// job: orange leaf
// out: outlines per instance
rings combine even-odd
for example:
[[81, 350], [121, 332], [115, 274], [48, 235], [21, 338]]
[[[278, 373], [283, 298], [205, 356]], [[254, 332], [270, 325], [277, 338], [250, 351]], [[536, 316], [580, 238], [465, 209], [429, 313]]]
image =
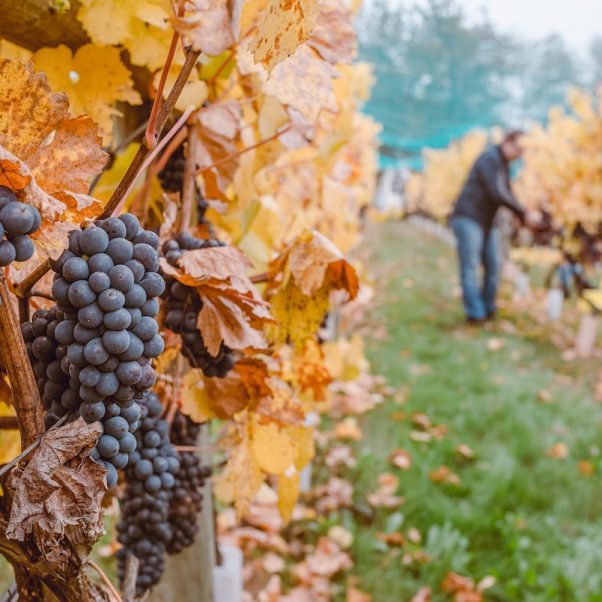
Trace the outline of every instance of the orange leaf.
[[205, 390], [209, 406], [218, 418], [225, 419], [229, 419], [249, 405], [250, 398], [244, 383], [236, 371], [232, 371], [224, 378], [205, 378]]
[[445, 593], [456, 593], [462, 591], [467, 591], [471, 592], [475, 590], [475, 585], [472, 579], [463, 576], [453, 572], [449, 572], [444, 579], [441, 585], [441, 591]]
[[403, 470], [408, 470], [411, 466], [411, 457], [410, 453], [403, 449], [399, 449], [391, 453], [389, 460], [391, 464]]
[[9, 188], [15, 192], [17, 192], [25, 188], [31, 182], [31, 175], [21, 173], [19, 162], [12, 161], [9, 159], [0, 159], [0, 186], [4, 186]]
[[236, 363], [234, 369], [239, 375], [242, 381], [250, 395], [257, 398], [270, 395], [271, 391], [267, 381], [269, 377], [268, 367], [262, 360], [255, 358], [244, 358], [244, 357]]
[[559, 442], [551, 447], [546, 453], [548, 457], [556, 459], [566, 459], [569, 455], [569, 449], [567, 445], [563, 442]]
[[[231, 246], [201, 249], [185, 252], [178, 261], [178, 266], [183, 270], [185, 274], [193, 279], [183, 282], [189, 286], [195, 286], [210, 278], [221, 280], [228, 280], [234, 277], [245, 277], [247, 271], [251, 266], [250, 262], [239, 249]], [[253, 287], [247, 285], [241, 290], [246, 291]]]
[[357, 37], [353, 25], [351, 10], [340, 0], [327, 0], [320, 3], [317, 24], [308, 40], [307, 44], [316, 50], [325, 60], [334, 65], [351, 63], [357, 54]]

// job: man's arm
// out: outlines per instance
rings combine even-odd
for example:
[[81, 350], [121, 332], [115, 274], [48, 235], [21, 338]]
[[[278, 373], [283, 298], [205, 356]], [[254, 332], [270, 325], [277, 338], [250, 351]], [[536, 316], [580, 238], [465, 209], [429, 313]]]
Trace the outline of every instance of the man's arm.
[[479, 176], [488, 193], [497, 203], [506, 207], [511, 210], [523, 221], [525, 220], [525, 211], [508, 186], [503, 171], [493, 157], [486, 155], [481, 158], [479, 166]]

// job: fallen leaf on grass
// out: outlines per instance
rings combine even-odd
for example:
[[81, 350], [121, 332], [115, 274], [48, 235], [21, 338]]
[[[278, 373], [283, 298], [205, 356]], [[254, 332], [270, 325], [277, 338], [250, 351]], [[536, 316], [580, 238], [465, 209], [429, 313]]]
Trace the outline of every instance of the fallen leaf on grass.
[[569, 455], [569, 450], [568, 446], [564, 443], [560, 442], [552, 446], [546, 453], [547, 457], [558, 459], [566, 459]]
[[367, 496], [368, 502], [374, 507], [395, 508], [405, 503], [405, 499], [403, 497], [395, 495], [399, 485], [399, 480], [395, 475], [388, 473], [383, 473], [378, 477], [379, 487], [377, 491]]
[[402, 534], [398, 532], [388, 533], [384, 533], [380, 532], [376, 534], [377, 540], [385, 543], [391, 547], [403, 547], [405, 544], [405, 540]]
[[465, 459], [471, 460], [475, 458], [475, 453], [468, 445], [464, 444], [460, 444], [455, 447], [455, 452], [460, 456]]
[[418, 544], [422, 543], [422, 537], [419, 531], [415, 527], [411, 527], [406, 533], [407, 539], [413, 543]]
[[412, 597], [411, 602], [431, 602], [432, 598], [431, 595], [433, 590], [429, 587], [423, 587]]
[[578, 466], [580, 474], [584, 476], [589, 477], [593, 475], [595, 471], [595, 467], [594, 466], [591, 462], [584, 460], [579, 462]]
[[36, 527], [50, 533], [63, 534], [67, 527], [79, 527], [84, 544], [92, 544], [104, 530], [104, 524], [101, 503], [106, 490], [106, 470], [88, 456], [102, 430], [100, 423], [87, 424], [80, 418], [70, 424], [54, 429], [46, 433], [31, 460], [23, 470], [14, 469], [9, 478], [9, 486], [14, 492], [10, 517], [6, 532], [7, 537], [22, 541]]
[[428, 432], [416, 431], [411, 431], [410, 435], [410, 439], [414, 441], [421, 442], [429, 442], [433, 440], [433, 436], [429, 433]]
[[429, 473], [429, 476], [432, 481], [436, 483], [443, 483], [454, 486], [459, 486], [461, 482], [459, 476], [455, 473], [447, 466], [442, 466], [434, 470]]
[[456, 593], [460, 591], [473, 591], [475, 586], [473, 580], [468, 577], [463, 576], [453, 572], [449, 572], [445, 577], [441, 585], [441, 591], [445, 593]]
[[368, 594], [351, 586], [347, 591], [346, 602], [372, 602], [372, 597]]
[[353, 417], [348, 417], [337, 424], [335, 428], [335, 436], [337, 439], [358, 441], [362, 439], [362, 432], [355, 418]]
[[353, 537], [352, 533], [343, 527], [338, 525], [335, 525], [329, 529], [328, 534], [329, 539], [333, 541], [342, 549], [346, 549], [350, 548], [353, 542]]
[[493, 337], [488, 340], [487, 345], [488, 350], [492, 351], [493, 352], [498, 351], [502, 349], [506, 346], [506, 341], [503, 339], [495, 337]]
[[551, 393], [547, 390], [543, 389], [538, 392], [538, 400], [542, 403], [546, 404], [551, 403], [553, 402], [553, 398]]
[[403, 470], [408, 470], [411, 466], [411, 457], [410, 453], [402, 449], [394, 450], [389, 457], [389, 462], [394, 466]]
[[409, 370], [411, 375], [416, 376], [421, 376], [431, 374], [433, 370], [431, 366], [424, 364], [413, 364]]
[[424, 430], [427, 431], [432, 427], [432, 423], [429, 417], [422, 413], [417, 412], [412, 415], [412, 423], [416, 426], [420, 427]]

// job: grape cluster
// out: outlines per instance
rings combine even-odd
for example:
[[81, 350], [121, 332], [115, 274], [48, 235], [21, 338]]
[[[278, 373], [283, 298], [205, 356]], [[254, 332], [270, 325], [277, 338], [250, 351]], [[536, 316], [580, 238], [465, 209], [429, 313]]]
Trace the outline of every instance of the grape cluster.
[[[207, 466], [202, 466], [199, 456], [193, 452], [179, 452], [180, 468], [175, 474], [175, 481], [169, 513], [169, 521], [172, 531], [172, 537], [167, 546], [168, 554], [176, 554], [193, 544], [198, 529], [197, 516], [202, 506], [202, 489], [206, 479], [211, 475], [211, 468]], [[193, 446], [197, 444], [200, 427], [188, 417], [178, 412], [174, 418], [171, 434], [171, 441], [176, 445], [182, 445]]]
[[37, 208], [18, 201], [14, 192], [6, 187], [0, 185], [0, 266], [8, 266], [14, 261], [26, 261], [32, 257], [35, 250], [33, 242], [28, 235], [32, 234], [40, 227], [41, 217]]
[[49, 310], [39, 309], [33, 315], [31, 321], [22, 323], [21, 328], [29, 359], [36, 378], [39, 391], [45, 408], [53, 418], [63, 417], [67, 410], [61, 405], [60, 401], [64, 392], [68, 387], [69, 375], [62, 369], [62, 362], [67, 353], [66, 345], [59, 345], [55, 337], [55, 332], [58, 325], [63, 319], [63, 313], [55, 306]]
[[91, 455], [108, 469], [107, 481], [110, 487], [117, 482], [117, 470], [127, 466], [128, 455], [136, 450], [135, 432], [140, 418], [140, 408], [136, 402], [156, 382], [151, 360], [163, 351], [164, 345], [156, 320], [159, 307], [158, 297], [164, 292], [165, 283], [159, 274], [158, 237], [155, 233], [143, 230], [135, 216], [126, 214], [99, 221], [83, 230], [70, 231], [69, 247], [54, 264], [55, 278], [51, 291], [63, 318], [53, 331], [60, 351], [67, 350], [61, 361], [62, 371], [69, 376], [68, 385], [60, 397], [60, 403], [52, 406], [46, 420], [50, 425], [68, 410], [77, 410], [86, 422], [102, 421], [103, 433]]
[[185, 170], [185, 163], [184, 148], [181, 144], [168, 159], [164, 168], [160, 171], [158, 175], [162, 188], [167, 192], [178, 192], [182, 190]]
[[[233, 368], [235, 361], [232, 351], [222, 343], [219, 353], [215, 357], [210, 354], [206, 347], [201, 333], [197, 326], [198, 315], [202, 308], [202, 301], [198, 293], [194, 288], [186, 286], [169, 276], [165, 276], [166, 289], [164, 295], [166, 303], [166, 311], [165, 324], [169, 329], [182, 336], [182, 352], [193, 367], [201, 368], [207, 377], [223, 377]], [[174, 240], [166, 241], [163, 245], [163, 252], [169, 264], [174, 266], [185, 251], [199, 249], [224, 246], [224, 243], [214, 239], [205, 240], [196, 238], [187, 233], [182, 233]]]
[[159, 399], [152, 391], [140, 403], [142, 412], [139, 430], [136, 432], [137, 448], [130, 456], [130, 461], [126, 469], [126, 488], [121, 503], [121, 519], [117, 526], [118, 540], [122, 546], [117, 555], [119, 563], [119, 579], [123, 581], [127, 556], [134, 555], [141, 561], [136, 585], [137, 595], [141, 595], [159, 581], [164, 569], [166, 548], [172, 538], [172, 530], [168, 520], [173, 487], [176, 482], [174, 476], [181, 470], [177, 452], [169, 442], [167, 421], [161, 419], [162, 407]]

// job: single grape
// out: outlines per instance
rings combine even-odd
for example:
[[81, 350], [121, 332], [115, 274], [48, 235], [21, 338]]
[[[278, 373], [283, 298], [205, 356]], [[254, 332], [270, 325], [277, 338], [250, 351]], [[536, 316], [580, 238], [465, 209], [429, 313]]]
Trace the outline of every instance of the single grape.
[[15, 260], [20, 262], [25, 261], [29, 259], [34, 255], [35, 251], [35, 246], [32, 240], [28, 236], [24, 235], [18, 235], [11, 238], [11, 242], [15, 249]]
[[86, 344], [84, 348], [84, 356], [87, 362], [95, 366], [99, 366], [109, 359], [109, 353], [103, 346], [101, 338], [96, 338]]
[[97, 392], [105, 397], [109, 397], [115, 394], [119, 387], [119, 381], [114, 371], [109, 372], [102, 372], [100, 376], [99, 381], [95, 387], [95, 389]]
[[98, 298], [98, 303], [101, 309], [108, 313], [122, 308], [125, 303], [125, 297], [122, 292], [112, 288], [109, 288], [101, 293]]
[[77, 343], [84, 345], [90, 341], [101, 336], [97, 328], [87, 328], [78, 322], [75, 327], [73, 333], [75, 339]]
[[142, 369], [138, 363], [134, 361], [122, 361], [117, 368], [116, 373], [117, 377], [122, 384], [129, 385], [133, 385], [137, 383], [142, 376]]
[[122, 353], [127, 350], [130, 344], [130, 337], [128, 331], [124, 330], [108, 330], [102, 335], [103, 345], [108, 352], [116, 355]]
[[96, 301], [96, 295], [86, 280], [78, 280], [70, 285], [68, 295], [70, 303], [77, 308], [82, 308]]
[[89, 275], [88, 263], [80, 257], [72, 257], [65, 262], [62, 269], [62, 274], [65, 279], [70, 282], [74, 282], [80, 280], [86, 280]]
[[129, 345], [127, 350], [119, 355], [120, 360], [127, 361], [127, 362], [132, 361], [138, 360], [142, 355], [144, 351], [144, 343], [134, 334], [130, 331], [128, 331], [128, 335], [130, 339]]
[[110, 283], [113, 288], [126, 293], [134, 286], [134, 275], [130, 269], [124, 265], [115, 265], [109, 272]]
[[95, 272], [90, 275], [88, 280], [91, 288], [95, 293], [99, 294], [108, 289], [111, 285], [109, 275], [103, 272]]
[[5, 186], [0, 186], [0, 209], [4, 208], [7, 204], [12, 203], [17, 201], [16, 194], [9, 188]]
[[102, 435], [99, 440], [97, 446], [99, 452], [103, 458], [110, 458], [116, 455], [119, 451], [119, 442], [116, 438], [109, 435]]
[[155, 272], [148, 272], [143, 278], [140, 283], [140, 284], [145, 291], [149, 297], [157, 297], [162, 295], [165, 289], [165, 282], [162, 276]]
[[163, 352], [164, 348], [164, 340], [160, 335], [156, 334], [148, 341], [144, 343], [144, 355], [148, 357], [154, 358], [159, 356]]
[[145, 274], [145, 269], [143, 265], [139, 262], [133, 259], [131, 259], [124, 264], [132, 271], [134, 276], [134, 280], [137, 284], [144, 278]]
[[130, 240], [134, 240], [139, 233], [141, 229], [139, 221], [137, 217], [132, 214], [127, 213], [118, 217], [123, 222], [126, 227], [126, 238]]
[[34, 223], [34, 215], [30, 208], [27, 204], [17, 201], [6, 204], [0, 211], [0, 222], [2, 222], [5, 232], [8, 236], [23, 235], [30, 231]]
[[151, 340], [158, 332], [158, 326], [156, 320], [148, 316], [144, 316], [138, 324], [132, 331], [135, 335], [139, 337], [144, 342]]
[[0, 244], [0, 266], [7, 266], [11, 264], [16, 258], [16, 250], [13, 244], [7, 240], [3, 240]]
[[134, 244], [139, 244], [143, 243], [147, 244], [153, 248], [153, 249], [158, 250], [160, 245], [160, 240], [158, 235], [154, 232], [147, 230], [143, 230], [133, 240]]
[[87, 306], [80, 309], [77, 313], [78, 320], [81, 325], [87, 328], [97, 328], [101, 326], [103, 322], [104, 314], [103, 310], [100, 307], [96, 301]]
[[90, 423], [102, 420], [105, 414], [105, 407], [104, 403], [100, 402], [83, 402], [80, 407], [80, 414], [83, 419], [88, 423]]
[[142, 307], [140, 308], [143, 316], [147, 316], [154, 317], [158, 314], [159, 310], [159, 304], [158, 299], [154, 298], [146, 301]]
[[103, 253], [106, 251], [109, 244], [109, 238], [107, 233], [103, 229], [96, 226], [90, 226], [83, 231], [79, 239], [79, 246], [82, 253], [91, 256], [98, 253]]
[[118, 480], [118, 473], [116, 468], [108, 461], [103, 461], [103, 465], [107, 471], [106, 479], [107, 481], [107, 488], [112, 488], [117, 484]]
[[119, 416], [110, 418], [103, 423], [104, 432], [120, 440], [129, 430], [129, 425], [127, 421], [123, 418]]
[[108, 235], [110, 239], [117, 238], [126, 238], [126, 229], [125, 225], [121, 220], [116, 217], [111, 217], [104, 220], [100, 226]]
[[119, 441], [120, 447], [120, 451], [126, 453], [130, 453], [130, 460], [132, 460], [131, 455], [135, 452], [137, 444], [136, 438], [133, 434], [128, 432], [121, 437]]
[[99, 272], [108, 274], [110, 270], [114, 265], [114, 263], [110, 256], [105, 253], [98, 253], [91, 256], [88, 260], [88, 265], [90, 273]]
[[93, 387], [97, 385], [100, 379], [101, 375], [100, 371], [94, 366], [86, 366], [80, 371], [79, 375], [79, 379], [82, 384], [91, 387]]
[[159, 268], [159, 259], [157, 251], [151, 246], [145, 243], [134, 244], [133, 251], [133, 258], [141, 263], [145, 268], [147, 272], [157, 272]]
[[134, 284], [125, 294], [125, 307], [142, 307], [147, 300], [147, 295], [144, 289], [138, 284]]
[[133, 246], [131, 242], [124, 238], [115, 238], [110, 241], [107, 249], [107, 253], [111, 258], [115, 264], [124, 264], [133, 258]]
[[126, 467], [129, 459], [127, 454], [120, 452], [110, 459], [109, 461], [114, 467], [118, 469], [122, 469]]
[[111, 330], [119, 331], [127, 329], [130, 326], [132, 319], [130, 314], [126, 308], [123, 308], [104, 314], [104, 326]]

